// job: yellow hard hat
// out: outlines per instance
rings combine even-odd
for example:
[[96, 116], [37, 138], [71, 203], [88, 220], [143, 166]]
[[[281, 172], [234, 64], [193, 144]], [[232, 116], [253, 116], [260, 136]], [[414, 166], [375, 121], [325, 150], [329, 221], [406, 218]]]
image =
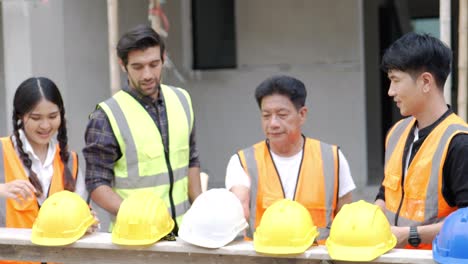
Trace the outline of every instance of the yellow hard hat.
[[151, 191], [140, 191], [131, 195], [123, 201], [118, 212], [115, 225], [112, 231], [112, 242], [121, 245], [149, 245], [154, 243], [171, 232], [175, 224], [168, 211], [168, 209], [165, 203], [158, 195]]
[[332, 223], [329, 237], [326, 241], [326, 245], [331, 258], [336, 260], [351, 261], [371, 261], [395, 247], [397, 242], [396, 237], [392, 234], [389, 222], [379, 206], [361, 200], [350, 204], [345, 204], [336, 216]]
[[283, 199], [274, 203], [266, 209], [254, 234], [254, 247], [256, 252], [270, 254], [300, 254], [307, 250], [313, 243], [319, 233], [314, 223], [308, 210], [301, 204], [295, 201]]
[[52, 195], [45, 200], [41, 207], [33, 225], [31, 240], [34, 244], [49, 246], [60, 246], [73, 243], [84, 235], [86, 231], [95, 221], [86, 202], [77, 194], [69, 191], [61, 191]]

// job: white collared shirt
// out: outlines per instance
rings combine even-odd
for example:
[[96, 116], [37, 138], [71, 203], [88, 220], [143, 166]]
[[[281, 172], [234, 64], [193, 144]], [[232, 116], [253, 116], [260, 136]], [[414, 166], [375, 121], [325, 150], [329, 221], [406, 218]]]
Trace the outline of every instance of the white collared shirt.
[[[53, 165], [54, 159], [56, 152], [56, 146], [58, 143], [55, 135], [52, 137], [49, 143], [46, 157], [43, 164], [34, 151], [26, 136], [25, 135], [24, 131], [20, 129], [19, 131], [20, 139], [23, 145], [23, 150], [29, 157], [32, 161], [31, 170], [35, 172], [43, 189], [43, 193], [41, 197], [36, 197], [40, 205], [44, 202], [47, 197], [53, 174]], [[84, 177], [83, 176], [80, 169], [78, 167], [78, 173], [76, 182], [75, 193], [79, 194], [82, 198], [86, 201], [88, 194], [85, 187]], [[18, 149], [15, 138], [13, 137], [15, 149]], [[29, 176], [29, 171], [23, 166], [25, 169], [27, 175]]]

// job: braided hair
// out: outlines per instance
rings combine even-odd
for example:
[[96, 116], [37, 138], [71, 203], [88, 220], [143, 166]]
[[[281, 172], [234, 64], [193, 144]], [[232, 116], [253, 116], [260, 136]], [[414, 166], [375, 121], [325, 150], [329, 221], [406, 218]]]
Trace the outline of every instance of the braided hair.
[[58, 129], [57, 139], [59, 143], [61, 161], [64, 165], [63, 178], [64, 186], [65, 190], [75, 191], [75, 182], [70, 169], [67, 165], [70, 158], [70, 153], [68, 150], [68, 142], [64, 104], [60, 92], [54, 82], [47, 78], [43, 77], [32, 77], [22, 82], [17, 89], [14, 96], [12, 121], [14, 130], [13, 133], [16, 139], [17, 148], [22, 162], [29, 172], [29, 180], [37, 191], [36, 196], [40, 197], [44, 192], [37, 175], [31, 168], [32, 162], [29, 156], [24, 150], [22, 141], [20, 139], [19, 130], [24, 128], [23, 118], [26, 114], [30, 113], [43, 98], [57, 105], [60, 111], [61, 123]]

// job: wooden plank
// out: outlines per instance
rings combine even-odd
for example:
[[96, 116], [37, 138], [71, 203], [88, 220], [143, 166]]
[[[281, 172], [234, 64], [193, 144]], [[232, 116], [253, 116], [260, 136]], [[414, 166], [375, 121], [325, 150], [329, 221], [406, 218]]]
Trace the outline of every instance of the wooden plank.
[[[344, 263], [346, 262], [331, 261], [325, 246], [313, 246], [303, 254], [298, 255], [278, 256], [261, 255], [255, 252], [251, 242], [241, 241], [236, 241], [220, 249], [207, 249], [191, 245], [181, 241], [161, 241], [149, 246], [128, 247], [115, 245], [111, 241], [111, 233], [97, 233], [86, 235], [74, 244], [62, 247], [45, 247], [32, 244], [30, 240], [31, 229], [24, 229], [0, 228], [0, 255], [2, 259], [57, 262], [70, 263], [150, 263], [169, 263], [173, 264], [191, 263], [195, 264], [208, 263], [262, 264], [272, 263], [285, 264]], [[432, 251], [424, 250], [393, 249], [371, 263], [435, 263], [432, 259]]]

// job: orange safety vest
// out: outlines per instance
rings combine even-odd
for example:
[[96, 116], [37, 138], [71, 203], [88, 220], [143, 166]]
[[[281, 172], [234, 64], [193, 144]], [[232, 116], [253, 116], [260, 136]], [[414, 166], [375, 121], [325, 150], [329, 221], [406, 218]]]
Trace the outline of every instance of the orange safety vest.
[[[338, 178], [339, 172], [338, 147], [324, 143], [314, 139], [306, 138], [303, 150], [303, 155], [301, 163], [295, 191], [294, 200], [300, 203], [306, 207], [310, 213], [315, 224], [318, 228], [320, 233], [318, 240], [323, 242], [328, 236], [331, 223], [335, 215], [338, 197]], [[238, 152], [241, 164], [251, 180], [250, 197], [250, 208], [249, 227], [246, 233], [246, 240], [253, 239], [253, 234], [267, 208], [276, 201], [285, 198], [280, 178], [276, 170], [274, 162], [270, 154], [266, 141], [262, 141], [248, 148]]]
[[[39, 206], [36, 198], [27, 200], [20, 204], [13, 199], [3, 199], [0, 209], [5, 217], [5, 219], [0, 219], [0, 223], [4, 223], [4, 227], [17, 228], [32, 228], [34, 222], [38, 214]], [[13, 144], [10, 138], [6, 137], [7, 138], [0, 138], [0, 182], [4, 182], [7, 183], [19, 179], [28, 180], [28, 177], [21, 161], [16, 152]], [[57, 192], [64, 190], [63, 175], [64, 164], [61, 160], [59, 146], [57, 145], [56, 153], [53, 163], [53, 171], [54, 171], [49, 191], [49, 196]], [[71, 167], [72, 174], [75, 180], [78, 172], [78, 160], [75, 152], [71, 152], [69, 166]], [[39, 262], [21, 262], [0, 260], [0, 264], [7, 263], [41, 263]]]
[[[409, 165], [407, 171], [404, 182], [402, 182], [403, 166], [403, 155], [405, 144], [410, 132], [416, 121], [413, 117], [406, 118], [394, 125], [388, 134], [386, 140], [385, 165], [385, 177], [382, 183], [385, 189], [385, 197], [386, 215], [391, 225], [400, 226], [416, 226], [432, 224], [440, 221], [458, 208], [449, 206], [443, 197], [442, 190], [443, 168], [449, 144], [454, 136], [461, 133], [468, 133], [468, 126], [462, 119], [455, 114], [451, 114], [433, 129], [427, 137]], [[417, 249], [432, 249], [432, 244], [421, 244]], [[408, 244], [407, 248], [416, 249]]]

